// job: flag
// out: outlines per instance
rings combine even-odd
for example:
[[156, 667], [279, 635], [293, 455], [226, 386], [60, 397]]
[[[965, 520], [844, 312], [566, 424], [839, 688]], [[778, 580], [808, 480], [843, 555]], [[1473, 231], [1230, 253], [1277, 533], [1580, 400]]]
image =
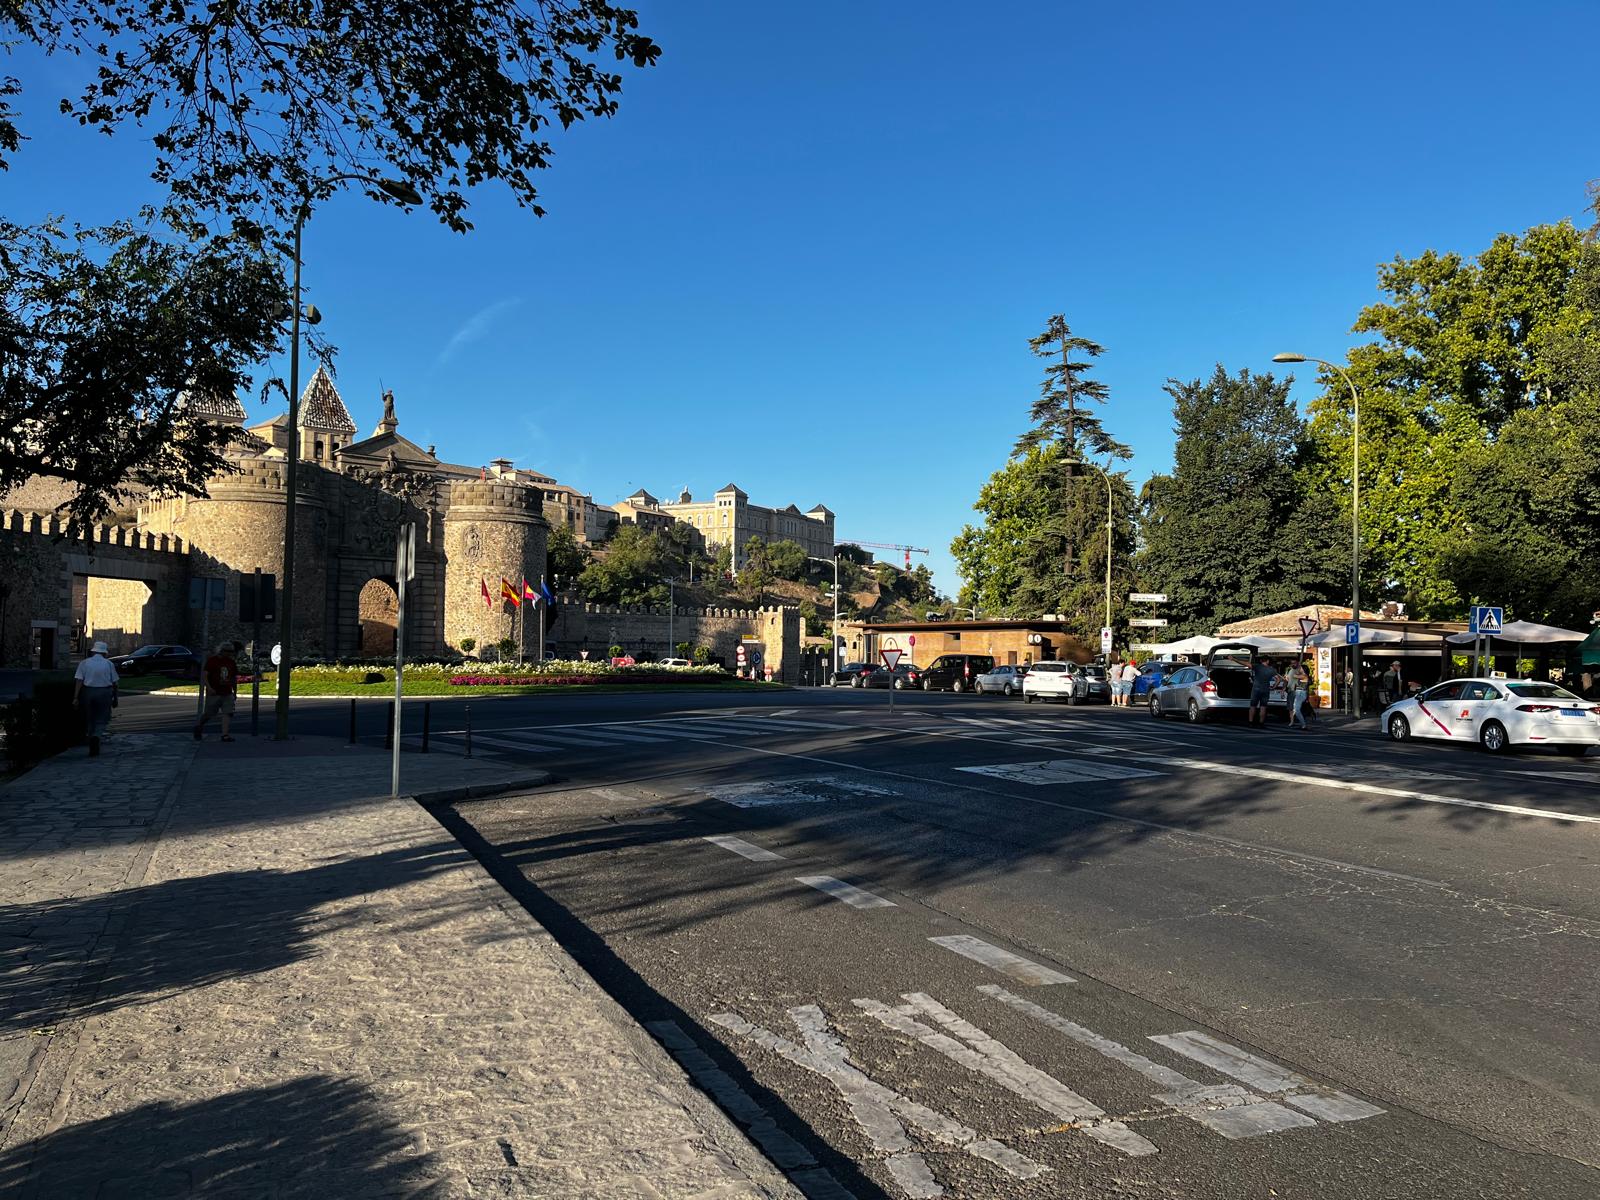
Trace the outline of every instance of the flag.
[[485, 579], [480, 577], [481, 592], [487, 608], [492, 610], [493, 606], [493, 601]]
[[554, 597], [548, 587], [542, 575], [540, 589], [543, 597], [547, 605], [554, 604]]
[[512, 602], [514, 607], [520, 607], [521, 599], [506, 579], [502, 576], [501, 597]]
[[522, 578], [522, 594], [524, 599], [533, 602], [537, 605], [540, 600], [540, 596], [534, 590], [525, 577]]

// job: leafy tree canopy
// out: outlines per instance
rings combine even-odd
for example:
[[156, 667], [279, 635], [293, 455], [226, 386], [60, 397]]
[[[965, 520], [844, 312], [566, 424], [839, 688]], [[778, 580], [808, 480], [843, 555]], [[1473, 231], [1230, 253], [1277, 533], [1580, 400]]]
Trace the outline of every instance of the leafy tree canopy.
[[565, 583], [577, 580], [590, 563], [591, 556], [587, 549], [578, 543], [572, 531], [564, 525], [554, 525], [551, 530], [547, 545], [547, 570], [552, 578], [558, 578]]
[[1169, 595], [1162, 613], [1173, 623], [1164, 633], [1173, 637], [1213, 633], [1220, 625], [1248, 617], [1348, 596], [1348, 539], [1337, 524], [1338, 507], [1326, 491], [1315, 487], [1304, 469], [1306, 427], [1289, 398], [1287, 382], [1241, 370], [1235, 377], [1218, 365], [1209, 380], [1168, 380], [1177, 437], [1173, 472], [1153, 477], [1144, 487], [1138, 576], [1144, 588]]
[[201, 496], [205, 479], [223, 468], [225, 451], [236, 430], [197, 417], [188, 404], [188, 396], [234, 396], [248, 387], [255, 365], [281, 348], [279, 321], [288, 304], [279, 272], [248, 244], [237, 239], [217, 238], [189, 247], [165, 243], [126, 224], [88, 231], [69, 231], [58, 223], [26, 229], [0, 220], [0, 493], [38, 475], [69, 481], [80, 488], [63, 515], [75, 527], [105, 515], [129, 487]]
[[[112, 132], [131, 122], [152, 130], [153, 175], [181, 206], [202, 213], [251, 216], [283, 230], [302, 207], [332, 193], [331, 176], [396, 174], [452, 229], [466, 230], [467, 189], [490, 180], [502, 181], [519, 204], [540, 213], [535, 175], [551, 161], [550, 129], [615, 113], [623, 77], [606, 63], [655, 63], [660, 47], [638, 31], [636, 13], [603, 0], [563, 0], [533, 4], [462, 0], [397, 3], [379, 0], [287, 5], [278, 0], [237, 0], [215, 5], [168, 0], [16, 0], [0, 7], [0, 24], [51, 53], [85, 57], [94, 70], [78, 96], [62, 99], [62, 112], [91, 128]], [[0, 108], [0, 152], [15, 153], [18, 136]], [[0, 103], [19, 86], [12, 80], [0, 82]]]
[[807, 556], [803, 547], [798, 543], [791, 540], [780, 540], [770, 544], [766, 549], [766, 554], [773, 573], [778, 578], [788, 580], [798, 580], [804, 577], [807, 564]]
[[584, 568], [579, 578], [579, 587], [587, 598], [598, 603], [625, 605], [667, 605], [671, 591], [664, 580], [673, 573], [673, 563], [664, 539], [660, 534], [644, 533], [637, 524], [624, 523], [607, 545], [604, 557], [597, 557]]

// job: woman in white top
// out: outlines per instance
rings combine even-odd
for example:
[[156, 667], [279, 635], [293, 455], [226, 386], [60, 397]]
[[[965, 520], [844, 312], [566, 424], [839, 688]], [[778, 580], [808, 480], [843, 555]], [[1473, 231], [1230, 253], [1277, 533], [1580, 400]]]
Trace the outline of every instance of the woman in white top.
[[89, 743], [89, 756], [97, 756], [100, 752], [100, 740], [110, 722], [113, 697], [118, 677], [117, 668], [107, 659], [108, 647], [104, 641], [96, 641], [92, 646], [90, 655], [80, 662], [76, 670], [74, 700], [82, 711]]

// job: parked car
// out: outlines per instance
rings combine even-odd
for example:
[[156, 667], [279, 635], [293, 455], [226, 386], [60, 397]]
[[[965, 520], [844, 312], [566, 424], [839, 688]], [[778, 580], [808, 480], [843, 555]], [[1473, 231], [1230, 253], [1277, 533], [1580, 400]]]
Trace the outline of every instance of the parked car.
[[1073, 694], [1068, 703], [1104, 702], [1109, 703], [1111, 699], [1111, 686], [1106, 668], [1098, 664], [1089, 664], [1081, 666], [1074, 665], [1071, 670], [1073, 681]]
[[1043, 661], [1033, 663], [1026, 673], [1023, 684], [1023, 698], [1026, 703], [1032, 703], [1036, 700], [1047, 701], [1053, 699], [1069, 703], [1075, 687], [1071, 670], [1072, 664], [1062, 661]]
[[1025, 665], [1014, 665], [999, 664], [976, 678], [974, 690], [980, 694], [1000, 694], [1008, 697], [1022, 693], [1024, 681], [1029, 668]]
[[[1148, 706], [1151, 715], [1158, 718], [1173, 714], [1186, 716], [1191, 722], [1200, 723], [1224, 712], [1248, 712], [1252, 690], [1251, 671], [1259, 656], [1255, 648], [1244, 643], [1219, 645], [1211, 650], [1202, 664], [1184, 664], [1149, 692]], [[1268, 698], [1268, 712], [1288, 719], [1288, 696], [1281, 676], [1275, 680]]]
[[664, 658], [659, 660], [656, 665], [667, 668], [689, 668], [693, 666], [692, 662], [688, 659], [675, 657]]
[[849, 662], [842, 666], [830, 676], [829, 685], [859, 687], [863, 686], [862, 677], [866, 672], [876, 669], [876, 665], [862, 662]]
[[1150, 690], [1162, 682], [1175, 671], [1190, 664], [1182, 660], [1153, 660], [1141, 665], [1139, 677], [1133, 683], [1132, 696], [1146, 696]]
[[120, 674], [132, 676], [165, 673], [180, 673], [188, 677], [197, 677], [203, 666], [203, 659], [188, 648], [171, 645], [144, 645], [129, 654], [110, 659]]
[[972, 690], [979, 676], [992, 670], [995, 665], [992, 655], [968, 654], [946, 654], [938, 657], [923, 671], [921, 687], [926, 691], [947, 690], [959, 693]]
[[[921, 669], [915, 665], [902, 662], [896, 666], [893, 672], [893, 684], [895, 691], [920, 686]], [[879, 665], [872, 668], [862, 676], [862, 686], [866, 688], [889, 688], [891, 674], [887, 667]]]
[[1417, 737], [1476, 744], [1493, 754], [1518, 746], [1551, 746], [1562, 754], [1581, 755], [1600, 743], [1600, 707], [1554, 684], [1528, 680], [1467, 678], [1448, 680], [1415, 696], [1391, 704], [1381, 715], [1381, 727], [1390, 739], [1401, 742]]

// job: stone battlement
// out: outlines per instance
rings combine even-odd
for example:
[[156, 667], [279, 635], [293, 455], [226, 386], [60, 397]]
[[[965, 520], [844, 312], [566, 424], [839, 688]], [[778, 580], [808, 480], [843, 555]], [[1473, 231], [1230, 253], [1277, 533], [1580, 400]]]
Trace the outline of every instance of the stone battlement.
[[542, 500], [538, 492], [524, 484], [500, 482], [489, 480], [454, 481], [450, 486], [446, 516], [449, 520], [449, 508], [500, 509], [520, 515], [538, 515], [542, 520]]
[[74, 544], [116, 546], [139, 551], [185, 555], [188, 549], [181, 538], [164, 534], [157, 535], [131, 526], [96, 524], [69, 540], [64, 524], [58, 516], [8, 510], [0, 514], [0, 530], [62, 539]]

